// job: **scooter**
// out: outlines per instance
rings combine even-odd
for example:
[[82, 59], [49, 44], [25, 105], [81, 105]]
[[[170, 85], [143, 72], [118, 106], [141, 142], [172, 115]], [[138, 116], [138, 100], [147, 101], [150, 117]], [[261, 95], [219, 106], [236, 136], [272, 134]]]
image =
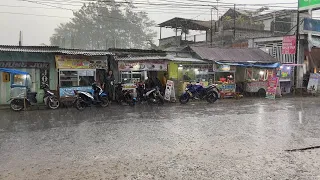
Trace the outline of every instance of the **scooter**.
[[59, 108], [60, 104], [59, 99], [54, 94], [54, 93], [50, 91], [49, 86], [48, 84], [43, 84], [44, 94], [43, 100], [45, 104], [47, 107], [47, 108], [51, 109], [55, 109]]
[[153, 88], [148, 90], [146, 89], [144, 84], [137, 84], [137, 89], [136, 87], [137, 93], [137, 101], [141, 103], [146, 102], [156, 104], [163, 105], [164, 103], [164, 98], [160, 91], [160, 88], [158, 87]]
[[195, 84], [191, 84], [191, 83], [187, 85], [187, 86], [184, 93], [180, 96], [179, 100], [181, 104], [185, 104], [189, 102], [190, 99], [203, 100], [205, 100], [210, 103], [213, 103], [218, 100], [220, 91], [215, 85], [211, 85], [205, 88], [201, 85]]
[[87, 92], [75, 90], [74, 91], [76, 98], [74, 102], [75, 107], [80, 111], [84, 110], [87, 107], [93, 105], [97, 105], [102, 107], [106, 107], [109, 106], [109, 102], [107, 94], [103, 91], [101, 87], [97, 86], [98, 90], [97, 98], [93, 98], [95, 97], [95, 93], [93, 88], [89, 91], [91, 92]]
[[123, 90], [123, 83], [117, 83], [115, 89], [115, 97], [116, 101], [120, 104], [124, 103], [122, 102], [129, 104], [131, 106], [135, 106], [136, 102], [136, 98], [133, 97], [133, 93], [131, 91], [127, 90]]

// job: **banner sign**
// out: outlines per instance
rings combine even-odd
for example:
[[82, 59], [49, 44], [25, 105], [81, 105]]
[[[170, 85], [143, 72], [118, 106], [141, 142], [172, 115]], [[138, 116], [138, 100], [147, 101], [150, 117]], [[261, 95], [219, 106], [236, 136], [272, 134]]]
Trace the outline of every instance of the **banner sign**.
[[124, 61], [119, 61], [118, 63], [118, 67], [119, 71], [145, 71], [143, 70], [150, 71], [167, 71], [167, 62], [165, 61], [154, 61], [142, 62], [134, 61], [136, 62]]
[[295, 54], [296, 52], [296, 36], [285, 36], [283, 37], [282, 46], [282, 54]]
[[57, 55], [56, 57], [55, 55], [56, 64], [56, 68], [59, 69], [107, 69], [107, 60], [90, 60], [87, 58], [76, 57], [70, 56]]
[[268, 78], [267, 89], [266, 94], [266, 98], [271, 99], [275, 99], [277, 92], [277, 90], [279, 79], [278, 77], [270, 77]]
[[43, 88], [43, 84], [45, 84], [50, 85], [49, 80], [49, 70], [45, 69], [40, 69], [40, 86], [42, 90]]
[[309, 90], [314, 91], [316, 92], [320, 90], [320, 74], [316, 73], [310, 73], [310, 76], [307, 88]]
[[299, 11], [311, 9], [316, 9], [320, 7], [320, 0], [299, 0], [298, 3]]
[[166, 86], [164, 99], [168, 101], [169, 101], [172, 99], [176, 100], [175, 99], [175, 93], [174, 86], [174, 82], [170, 80], [167, 80]]
[[3, 68], [30, 68], [45, 69], [49, 69], [50, 66], [49, 63], [45, 62], [28, 62], [12, 61], [0, 61], [0, 67]]
[[81, 86], [83, 87], [79, 86], [81, 87], [60, 87], [59, 89], [59, 93], [60, 97], [73, 97], [75, 96], [74, 91], [75, 90], [77, 90], [87, 92], [91, 92], [89, 91], [93, 88], [90, 86]]

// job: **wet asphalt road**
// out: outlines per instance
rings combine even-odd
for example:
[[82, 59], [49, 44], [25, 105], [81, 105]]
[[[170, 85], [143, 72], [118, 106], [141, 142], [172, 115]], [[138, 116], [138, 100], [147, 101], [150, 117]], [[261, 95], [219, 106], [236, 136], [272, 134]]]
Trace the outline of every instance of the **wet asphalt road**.
[[[0, 179], [37, 179], [41, 180], [48, 179], [320, 179], [320, 149], [290, 152], [284, 150], [309, 147], [320, 145], [320, 98], [308, 98], [293, 98], [273, 100], [259, 99], [221, 100], [213, 105], [205, 103], [196, 103], [185, 106], [180, 105], [152, 106], [140, 106], [132, 107], [115, 105], [106, 109], [96, 108], [89, 108], [82, 112], [72, 109], [62, 109], [55, 111], [44, 110], [23, 112], [0, 111]], [[299, 110], [302, 116], [299, 120]]]

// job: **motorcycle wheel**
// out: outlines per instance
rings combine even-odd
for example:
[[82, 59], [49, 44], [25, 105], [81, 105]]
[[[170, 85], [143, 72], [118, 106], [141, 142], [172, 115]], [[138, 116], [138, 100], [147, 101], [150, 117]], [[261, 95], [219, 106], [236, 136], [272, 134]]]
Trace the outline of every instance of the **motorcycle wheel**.
[[218, 94], [215, 92], [213, 92], [209, 94], [206, 99], [208, 101], [206, 102], [213, 103], [216, 101], [217, 101], [218, 97]]
[[179, 101], [181, 104], [185, 104], [188, 103], [188, 102], [190, 98], [188, 95], [181, 95], [179, 99]]
[[87, 105], [86, 104], [84, 100], [80, 98], [77, 98], [76, 102], [75, 100], [75, 106], [77, 110], [82, 111], [86, 108]]
[[160, 93], [157, 97], [157, 101], [159, 105], [163, 105], [164, 103], [164, 99], [162, 95]]
[[104, 108], [104, 107], [108, 107], [109, 106], [109, 102], [108, 97], [101, 97], [101, 101], [100, 106]]
[[53, 97], [51, 99], [50, 101], [50, 96], [47, 100], [47, 107], [50, 109], [55, 109], [59, 108], [60, 104], [60, 103], [58, 99], [59, 98]]
[[16, 99], [12, 100], [10, 104], [10, 108], [14, 111], [20, 111], [24, 109], [24, 104], [23, 100], [19, 99]]

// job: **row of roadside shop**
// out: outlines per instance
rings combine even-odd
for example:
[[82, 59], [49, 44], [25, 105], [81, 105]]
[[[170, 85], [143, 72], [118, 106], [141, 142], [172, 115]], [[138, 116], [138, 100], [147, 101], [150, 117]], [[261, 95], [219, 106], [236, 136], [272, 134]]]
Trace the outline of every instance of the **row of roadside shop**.
[[[71, 49], [64, 49], [52, 46], [0, 46], [0, 68], [9, 68], [28, 72], [31, 76], [32, 86], [32, 91], [37, 92], [38, 101], [41, 102], [43, 95], [43, 91], [41, 88], [43, 83], [49, 84], [50, 89], [58, 95], [60, 99], [66, 101], [74, 96], [74, 90], [89, 90], [93, 81], [102, 84], [109, 70], [113, 71], [116, 82], [124, 82], [124, 88], [135, 90], [135, 84], [153, 76], [161, 79], [166, 72], [173, 85], [172, 89], [176, 96], [183, 92], [188, 83], [199, 83], [205, 86], [212, 84], [217, 84], [222, 91], [222, 97], [230, 97], [235, 96], [236, 92], [241, 94], [250, 93], [257, 93], [264, 96], [269, 92], [268, 88], [270, 85], [267, 80], [271, 77], [278, 77], [276, 85], [279, 89], [277, 94], [288, 93], [292, 87], [293, 75], [292, 70], [294, 65], [282, 65], [270, 55], [259, 49], [229, 49], [198, 47], [193, 47], [189, 46], [172, 51], [129, 49], [89, 50]], [[0, 75], [0, 104], [6, 104], [10, 97], [10, 89], [12, 85], [23, 85], [24, 79], [23, 75], [12, 75], [2, 72]], [[286, 82], [282, 84], [279, 82]]]

